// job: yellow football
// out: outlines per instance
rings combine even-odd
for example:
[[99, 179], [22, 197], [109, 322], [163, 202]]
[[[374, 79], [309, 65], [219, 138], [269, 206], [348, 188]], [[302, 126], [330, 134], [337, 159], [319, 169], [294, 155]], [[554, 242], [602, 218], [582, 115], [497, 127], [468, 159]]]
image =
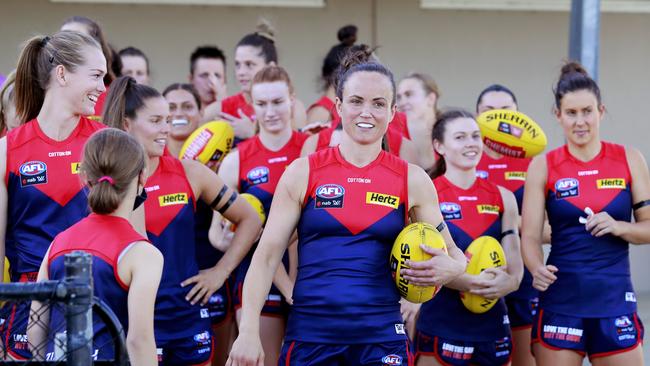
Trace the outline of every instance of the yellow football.
[[[486, 269], [504, 266], [506, 265], [506, 259], [505, 254], [501, 245], [496, 239], [490, 236], [481, 236], [473, 241], [466, 250], [465, 254], [468, 259], [466, 273], [472, 275], [477, 275]], [[486, 312], [492, 308], [498, 300], [490, 300], [483, 297], [469, 293], [460, 292], [461, 301], [468, 310], [474, 313], [482, 313]]]
[[185, 159], [196, 160], [213, 168], [230, 152], [234, 138], [234, 131], [231, 125], [227, 121], [220, 120], [206, 123], [197, 128], [188, 138], [183, 145], [179, 154], [179, 159]]
[[530, 158], [544, 151], [547, 145], [547, 138], [544, 132], [538, 124], [529, 117], [521, 112], [509, 110], [490, 110], [483, 113], [476, 118], [483, 138], [484, 145], [497, 152], [504, 155], [519, 158]]
[[264, 221], [265, 223], [266, 217], [264, 207], [261, 201], [255, 196], [251, 194], [247, 193], [242, 193], [240, 196], [246, 200], [254, 209], [257, 213], [263, 225]]
[[393, 278], [402, 297], [413, 303], [422, 303], [428, 301], [437, 293], [438, 289], [434, 286], [428, 287], [414, 286], [401, 276], [400, 272], [402, 268], [410, 268], [405, 264], [406, 260], [417, 261], [425, 261], [432, 257], [420, 248], [420, 244], [424, 244], [430, 247], [441, 249], [447, 252], [447, 248], [444, 240], [441, 234], [431, 224], [419, 222], [410, 224], [402, 230], [394, 242], [390, 258], [390, 266]]

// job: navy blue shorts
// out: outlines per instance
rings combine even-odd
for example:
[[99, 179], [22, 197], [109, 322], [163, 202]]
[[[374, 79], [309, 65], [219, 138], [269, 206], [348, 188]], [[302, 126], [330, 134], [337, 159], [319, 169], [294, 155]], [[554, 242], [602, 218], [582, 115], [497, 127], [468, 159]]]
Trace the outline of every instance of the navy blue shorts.
[[[11, 301], [3, 304], [0, 310], [0, 319], [4, 320], [0, 325], [0, 344], [9, 356], [17, 360], [27, 360], [32, 358], [27, 338], [27, 331], [29, 316], [31, 305], [31, 301]], [[31, 282], [35, 282], [38, 274], [37, 272], [29, 272], [17, 274], [18, 278], [12, 277], [12, 282], [19, 282], [24, 283]]]
[[232, 290], [231, 290], [235, 280], [229, 277], [220, 289], [219, 289], [209, 298], [208, 302], [205, 306], [208, 310], [210, 316], [211, 324], [216, 327], [230, 317], [233, 311]]
[[282, 366], [337, 366], [358, 365], [360, 366], [393, 365], [414, 366], [414, 358], [410, 351], [408, 340], [401, 341], [387, 342], [372, 344], [363, 344], [341, 345], [324, 344], [294, 341], [285, 342], [282, 348], [278, 364]]
[[538, 296], [530, 299], [521, 299], [506, 297], [505, 300], [508, 311], [508, 315], [510, 322], [511, 330], [519, 330], [532, 327], [534, 321], [534, 317], [537, 312], [538, 304]]
[[417, 330], [415, 343], [416, 345], [416, 359], [420, 356], [433, 356], [442, 365], [464, 366], [467, 365], [505, 365], [509, 363], [511, 358], [512, 346], [511, 338], [507, 337], [491, 341], [484, 341], [480, 342], [472, 341], [460, 341], [447, 339], [436, 336], [430, 336]]
[[556, 350], [566, 349], [574, 351], [582, 355], [586, 354], [591, 358], [606, 356], [631, 350], [642, 342], [644, 333], [644, 327], [636, 312], [615, 317], [599, 318], [584, 318], [568, 316], [554, 313], [540, 309], [532, 329], [532, 342], [540, 344], [548, 348]]
[[[261, 312], [261, 316], [268, 316], [284, 318], [288, 316], [290, 307], [275, 285], [272, 285]], [[235, 311], [242, 307], [243, 291], [243, 276], [237, 278], [233, 299], [234, 307]]]
[[205, 330], [201, 332], [189, 337], [166, 342], [163, 344], [157, 343], [157, 350], [159, 366], [204, 365], [211, 364], [214, 346], [214, 342], [211, 330]]

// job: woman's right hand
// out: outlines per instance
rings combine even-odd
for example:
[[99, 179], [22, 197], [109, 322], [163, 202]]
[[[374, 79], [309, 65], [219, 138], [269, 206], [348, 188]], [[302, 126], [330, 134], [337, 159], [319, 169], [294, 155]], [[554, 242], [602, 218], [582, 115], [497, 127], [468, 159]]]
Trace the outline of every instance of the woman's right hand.
[[264, 353], [259, 335], [254, 335], [243, 332], [239, 334], [232, 347], [226, 365], [227, 366], [264, 366]]
[[540, 265], [532, 272], [533, 280], [532, 284], [534, 288], [540, 291], [546, 291], [550, 285], [554, 283], [557, 279], [556, 272], [558, 272], [558, 268], [552, 265]]

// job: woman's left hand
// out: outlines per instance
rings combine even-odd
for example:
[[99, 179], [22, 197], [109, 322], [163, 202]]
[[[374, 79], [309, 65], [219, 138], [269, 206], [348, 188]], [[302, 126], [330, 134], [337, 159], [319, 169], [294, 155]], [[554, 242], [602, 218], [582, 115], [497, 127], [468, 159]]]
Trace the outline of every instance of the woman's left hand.
[[497, 267], [495, 268], [488, 268], [483, 271], [474, 282], [480, 288], [471, 289], [469, 292], [473, 294], [478, 295], [490, 300], [494, 300], [503, 297], [517, 289], [516, 282], [504, 269]]
[[411, 324], [415, 325], [416, 318], [422, 304], [412, 303], [403, 298], [400, 301], [400, 311], [404, 322], [407, 327]]
[[603, 211], [588, 216], [585, 226], [586, 230], [590, 232], [594, 237], [600, 237], [609, 234], [616, 236], [621, 236], [620, 223], [612, 218], [607, 212]]

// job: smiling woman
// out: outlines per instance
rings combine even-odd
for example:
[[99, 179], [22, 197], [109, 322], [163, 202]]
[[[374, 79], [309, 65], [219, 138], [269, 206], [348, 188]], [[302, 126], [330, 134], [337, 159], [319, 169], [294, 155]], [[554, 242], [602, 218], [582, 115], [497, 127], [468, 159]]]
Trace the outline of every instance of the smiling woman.
[[[81, 159], [83, 145], [93, 132], [104, 126], [84, 117], [93, 113], [98, 96], [105, 90], [103, 79], [106, 72], [106, 61], [97, 42], [84, 34], [63, 31], [50, 36], [36, 36], [26, 43], [18, 62], [15, 86], [16, 110], [22, 125], [9, 132], [5, 138], [0, 139], [0, 231], [0, 258], [6, 253], [10, 262], [12, 281], [34, 281], [38, 267], [55, 235], [61, 232], [88, 214], [87, 200], [76, 168]], [[5, 345], [8, 354], [15, 359], [30, 358], [24, 335], [27, 322], [28, 305], [23, 302], [5, 305], [4, 311], [15, 312], [14, 321], [0, 327], [4, 338], [11, 341]]]

